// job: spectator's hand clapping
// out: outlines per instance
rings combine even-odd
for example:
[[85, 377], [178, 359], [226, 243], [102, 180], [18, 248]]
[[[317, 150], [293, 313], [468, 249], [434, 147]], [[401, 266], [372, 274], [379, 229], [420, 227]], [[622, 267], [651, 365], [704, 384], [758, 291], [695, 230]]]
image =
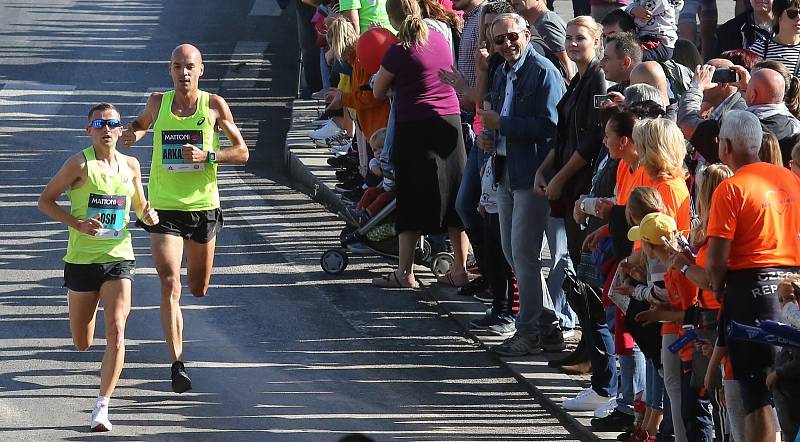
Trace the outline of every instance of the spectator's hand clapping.
[[465, 76], [458, 70], [456, 66], [452, 66], [450, 71], [444, 69], [440, 69], [438, 73], [439, 78], [443, 83], [451, 85], [458, 93], [463, 95], [469, 86], [468, 82]]
[[736, 72], [739, 79], [738, 82], [732, 84], [739, 90], [739, 91], [743, 93], [747, 90], [747, 86], [749, 82], [751, 77], [749, 71], [745, 68], [741, 66], [737, 65], [733, 65], [730, 69]]
[[597, 229], [586, 237], [582, 245], [582, 250], [586, 250], [595, 252], [599, 252], [598, 246], [601, 240], [608, 236], [607, 233], [603, 233], [602, 229]]
[[699, 90], [702, 92], [715, 87], [718, 85], [716, 83], [712, 83], [713, 74], [716, 69], [714, 66], [707, 64], [703, 65], [699, 65], [696, 67], [692, 82], [696, 83]]
[[609, 219], [611, 214], [611, 210], [615, 203], [606, 198], [600, 198], [597, 202], [595, 206], [595, 216], [605, 220]]
[[671, 304], [667, 303], [652, 303], [650, 309], [639, 313], [635, 316], [635, 320], [644, 324], [645, 325], [650, 325], [666, 319], [664, 313], [674, 310]]

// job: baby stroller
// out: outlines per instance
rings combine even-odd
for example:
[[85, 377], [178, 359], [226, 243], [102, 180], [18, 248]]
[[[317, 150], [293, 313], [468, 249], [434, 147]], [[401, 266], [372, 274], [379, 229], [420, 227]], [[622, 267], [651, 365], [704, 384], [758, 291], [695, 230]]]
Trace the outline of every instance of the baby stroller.
[[[320, 260], [321, 267], [325, 273], [333, 275], [340, 274], [345, 270], [348, 264], [348, 254], [370, 255], [372, 254], [397, 259], [399, 251], [399, 245], [392, 215], [397, 203], [393, 200], [377, 214], [362, 226], [358, 226], [353, 220], [347, 219], [348, 224], [340, 233], [341, 247], [327, 250], [322, 256]], [[423, 265], [429, 268], [434, 275], [438, 277], [449, 273], [454, 264], [454, 259], [444, 235], [426, 236], [422, 235], [417, 245], [415, 255], [415, 264]]]

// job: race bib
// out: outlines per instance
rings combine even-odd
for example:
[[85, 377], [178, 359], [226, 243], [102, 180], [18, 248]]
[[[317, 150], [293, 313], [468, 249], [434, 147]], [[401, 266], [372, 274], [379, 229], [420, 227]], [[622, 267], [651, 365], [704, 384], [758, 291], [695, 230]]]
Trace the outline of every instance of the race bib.
[[91, 193], [89, 197], [87, 213], [87, 218], [93, 218], [99, 214], [99, 220], [104, 226], [94, 235], [98, 237], [113, 238], [121, 237], [126, 213], [127, 196], [123, 195], [100, 195]]
[[202, 151], [203, 147], [203, 134], [202, 130], [164, 130], [162, 133], [162, 166], [169, 172], [191, 172], [204, 170], [205, 163], [185, 163], [182, 154], [182, 146], [185, 144], [192, 144]]

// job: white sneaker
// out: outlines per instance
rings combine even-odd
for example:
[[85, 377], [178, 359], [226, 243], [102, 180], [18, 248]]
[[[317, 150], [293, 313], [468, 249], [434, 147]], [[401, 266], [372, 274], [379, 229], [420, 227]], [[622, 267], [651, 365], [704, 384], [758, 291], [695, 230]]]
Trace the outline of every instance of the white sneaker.
[[328, 120], [330, 121], [320, 128], [316, 130], [308, 132], [307, 135], [311, 138], [315, 140], [322, 140], [334, 137], [346, 131], [339, 127], [333, 120]]
[[96, 405], [93, 411], [90, 425], [91, 431], [97, 432], [101, 432], [112, 431], [113, 427], [108, 418], [108, 404], [96, 404]]
[[576, 411], [593, 411], [608, 404], [608, 403], [614, 399], [601, 396], [590, 387], [582, 391], [574, 398], [564, 400], [562, 406], [565, 410]]
[[604, 405], [594, 410], [594, 418], [604, 418], [611, 414], [616, 408], [617, 404], [616, 399], [613, 399], [605, 405]]

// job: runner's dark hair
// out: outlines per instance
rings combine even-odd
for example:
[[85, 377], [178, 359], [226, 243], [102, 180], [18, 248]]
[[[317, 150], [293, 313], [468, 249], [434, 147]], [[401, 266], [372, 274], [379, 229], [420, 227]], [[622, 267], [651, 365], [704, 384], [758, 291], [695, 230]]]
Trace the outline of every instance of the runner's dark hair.
[[92, 107], [88, 113], [87, 119], [91, 119], [93, 114], [97, 111], [103, 112], [104, 111], [109, 110], [113, 110], [117, 112], [119, 115], [119, 112], [116, 107], [112, 104], [103, 102], [96, 105]]

